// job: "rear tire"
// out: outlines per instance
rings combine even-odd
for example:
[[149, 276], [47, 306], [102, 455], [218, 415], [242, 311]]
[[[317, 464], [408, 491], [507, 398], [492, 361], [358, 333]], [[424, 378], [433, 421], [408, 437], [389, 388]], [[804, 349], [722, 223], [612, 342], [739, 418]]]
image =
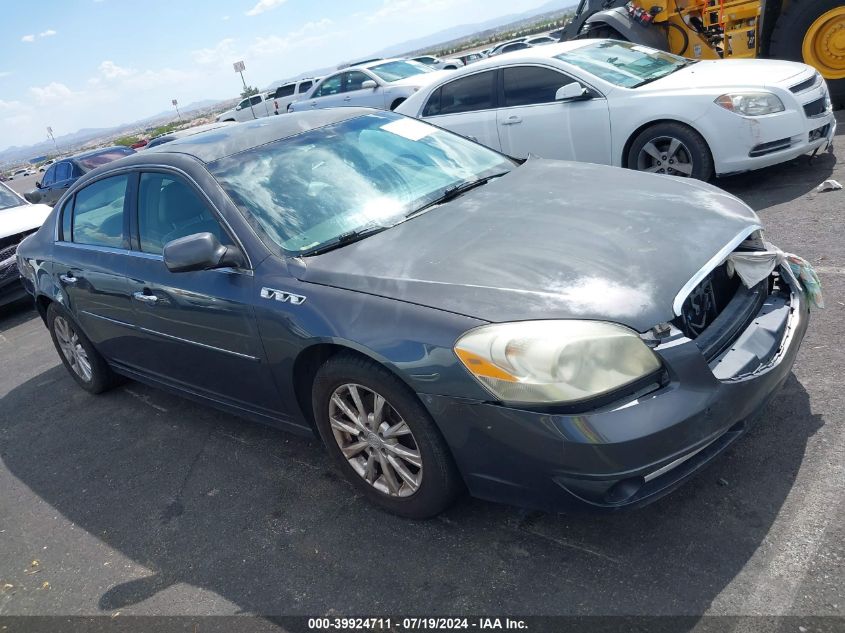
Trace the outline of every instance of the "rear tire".
[[711, 153], [705, 140], [700, 134], [685, 124], [674, 122], [654, 124], [642, 131], [631, 141], [626, 164], [628, 168], [642, 171], [695, 178], [704, 181], [710, 180], [714, 174], [714, 165]]
[[80, 387], [92, 394], [97, 394], [112, 388], [118, 381], [117, 376], [113, 373], [104, 359], [81, 330], [65, 308], [55, 303], [50, 303], [46, 315], [46, 323], [59, 356], [68, 371]]
[[[817, 59], [808, 59], [805, 53], [804, 39], [810, 29], [821, 16], [836, 9], [842, 9], [842, 0], [792, 0], [791, 4], [779, 17], [771, 36], [769, 48], [769, 57], [804, 62], [817, 68], [826, 79], [834, 107], [845, 107], [845, 66], [841, 65], [845, 63], [838, 50], [831, 50], [832, 56], [826, 56], [823, 51]], [[817, 32], [818, 37], [823, 37], [826, 32]]]
[[[434, 422], [415, 394], [394, 375], [372, 360], [352, 354], [343, 353], [328, 359], [316, 373], [312, 393], [312, 406], [318, 431], [330, 454], [340, 469], [356, 488], [373, 503], [397, 515], [417, 519], [429, 518], [446, 509], [461, 492], [463, 485], [448, 448]], [[381, 405], [377, 405], [377, 397], [382, 398]]]

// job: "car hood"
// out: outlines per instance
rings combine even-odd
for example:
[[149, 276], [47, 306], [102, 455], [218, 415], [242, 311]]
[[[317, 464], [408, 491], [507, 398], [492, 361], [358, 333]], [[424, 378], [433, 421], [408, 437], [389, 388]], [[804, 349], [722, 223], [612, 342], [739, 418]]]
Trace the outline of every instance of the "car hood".
[[13, 235], [39, 228], [53, 209], [47, 205], [41, 204], [27, 204], [0, 210], [0, 239]]
[[509, 174], [383, 232], [319, 256], [305, 257], [297, 275], [302, 280], [420, 304], [493, 322], [533, 319], [583, 318], [616, 321], [642, 332], [674, 317], [673, 302], [680, 289], [727, 244], [757, 227], [760, 221], [750, 208], [733, 196], [701, 182], [583, 163], [531, 159]]
[[645, 85], [637, 90], [688, 89], [692, 87], [697, 89], [716, 88], [722, 89], [758, 87], [769, 87], [782, 84], [788, 80], [811, 70], [807, 65], [797, 62], [755, 59], [701, 61], [673, 73], [661, 79]]

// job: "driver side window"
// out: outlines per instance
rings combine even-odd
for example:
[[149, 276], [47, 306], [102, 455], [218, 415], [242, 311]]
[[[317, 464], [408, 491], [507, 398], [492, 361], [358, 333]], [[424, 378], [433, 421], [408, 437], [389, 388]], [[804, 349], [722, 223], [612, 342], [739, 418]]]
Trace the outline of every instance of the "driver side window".
[[318, 87], [313, 96], [318, 97], [337, 94], [341, 89], [341, 75], [337, 75], [327, 79]]
[[231, 245], [232, 241], [205, 203], [191, 187], [176, 177], [160, 173], [142, 173], [140, 177], [138, 207], [138, 224], [140, 249], [145, 253], [161, 254], [165, 244], [175, 239], [196, 233], [211, 232], [222, 244]]
[[54, 165], [48, 168], [41, 182], [41, 187], [46, 187], [52, 185], [55, 181], [55, 176], [56, 166]]

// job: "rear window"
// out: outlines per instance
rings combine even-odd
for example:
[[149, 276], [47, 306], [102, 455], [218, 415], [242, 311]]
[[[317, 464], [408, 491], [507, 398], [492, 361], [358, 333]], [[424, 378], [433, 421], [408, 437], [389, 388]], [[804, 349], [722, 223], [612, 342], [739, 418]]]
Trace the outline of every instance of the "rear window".
[[92, 170], [97, 167], [135, 153], [134, 150], [127, 148], [115, 148], [93, 155], [77, 159], [78, 164], [88, 171]]

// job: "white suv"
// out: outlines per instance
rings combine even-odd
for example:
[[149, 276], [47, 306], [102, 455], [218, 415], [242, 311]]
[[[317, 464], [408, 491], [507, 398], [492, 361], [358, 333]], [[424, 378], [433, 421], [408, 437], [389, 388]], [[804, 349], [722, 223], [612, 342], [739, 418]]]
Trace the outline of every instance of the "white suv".
[[277, 115], [287, 112], [292, 103], [299, 100], [304, 97], [307, 93], [316, 83], [320, 81], [320, 77], [310, 77], [284, 83], [280, 85], [270, 92], [272, 99], [273, 113]]
[[290, 105], [289, 111], [297, 111], [346, 106], [358, 106], [392, 110], [421, 88], [451, 71], [434, 71], [429, 67], [417, 62], [401, 59], [388, 59], [372, 61], [344, 68], [335, 73], [324, 78], [302, 99]]

